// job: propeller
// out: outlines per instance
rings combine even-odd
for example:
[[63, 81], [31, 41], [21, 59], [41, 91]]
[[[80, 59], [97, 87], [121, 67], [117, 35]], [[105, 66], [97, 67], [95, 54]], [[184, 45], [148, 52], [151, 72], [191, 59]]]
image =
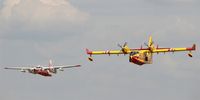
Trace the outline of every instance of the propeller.
[[121, 47], [119, 48], [124, 49], [125, 46], [127, 46], [127, 42], [126, 41], [123, 45], [123, 46], [119, 44], [118, 43], [118, 47]]
[[148, 47], [148, 48], [152, 46], [154, 43], [155, 42], [151, 42], [150, 46], [146, 43], [143, 44]]
[[126, 54], [126, 49], [125, 51], [126, 48], [125, 47], [127, 46], [127, 42], [126, 41], [123, 45], [123, 46], [119, 44], [118, 43], [118, 47], [120, 47], [122, 52], [125, 54]]
[[144, 45], [148, 47], [148, 48], [152, 53], [152, 48], [153, 50], [152, 45], [154, 44], [153, 40], [150, 44], [149, 46], [147, 43], [144, 43]]
[[122, 45], [118, 44], [118, 47], [123, 48]]
[[127, 46], [127, 42], [125, 42], [123, 46], [123, 47]]
[[147, 43], [144, 43], [145, 46], [149, 47]]

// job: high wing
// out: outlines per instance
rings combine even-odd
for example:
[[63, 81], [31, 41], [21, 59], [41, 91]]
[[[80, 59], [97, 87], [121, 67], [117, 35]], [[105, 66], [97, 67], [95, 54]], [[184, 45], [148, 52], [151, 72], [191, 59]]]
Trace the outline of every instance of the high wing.
[[106, 54], [110, 55], [115, 54], [117, 55], [122, 54], [130, 54], [131, 52], [138, 51], [146, 51], [150, 49], [146, 48], [139, 48], [137, 49], [127, 49], [117, 50], [113, 50], [99, 51], [91, 51], [88, 49], [86, 49], [86, 53], [91, 56], [92, 55], [99, 55]]
[[[57, 65], [59, 66], [54, 66], [51, 68], [56, 69], [60, 69], [67, 68], [80, 67], [82, 65], [59, 65], [61, 66]], [[43, 67], [43, 69], [49, 69], [49, 67]]]
[[155, 48], [153, 51], [153, 53], [158, 53], [165, 52], [163, 53], [168, 52], [172, 52], [185, 51], [191, 51], [196, 50], [196, 46], [194, 43], [193, 46], [188, 48]]
[[4, 69], [17, 70], [21, 70], [19, 71], [23, 72], [29, 71], [35, 68], [33, 67], [5, 67]]
[[[118, 44], [118, 48], [119, 47], [122, 49], [120, 50], [113, 50], [99, 51], [91, 51], [88, 49], [86, 49], [86, 53], [91, 56], [94, 55], [109, 54], [107, 55], [117, 54], [115, 55], [124, 54], [130, 54], [132, 52], [137, 51], [144, 52], [149, 50], [149, 48], [141, 48], [143, 47], [139, 48], [131, 49], [127, 46], [127, 42], [126, 42], [122, 45]], [[149, 44], [152, 45], [152, 44], [153, 43]]]
[[91, 51], [87, 49], [86, 48], [86, 53], [91, 56], [92, 55], [99, 55], [106, 54], [110, 55], [115, 54], [119, 55], [120, 54], [129, 54], [134, 51], [139, 51], [143, 52], [150, 51], [153, 53], [160, 53], [164, 52], [162, 53], [168, 52], [172, 52], [187, 51], [191, 51], [196, 50], [196, 46], [194, 43], [192, 47], [184, 48], [157, 48], [159, 47], [155, 48], [151, 47], [153, 48], [142, 48], [134, 49], [120, 50], [113, 50], [99, 51]]
[[91, 56], [91, 55], [95, 55], [108, 54], [108, 55], [113, 54], [118, 54], [116, 55], [121, 54], [128, 54], [132, 52], [132, 50], [127, 46], [127, 42], [126, 42], [122, 45], [118, 44], [118, 48], [119, 47], [122, 49], [120, 50], [113, 50], [99, 51], [91, 51], [88, 49], [86, 49], [86, 53]]
[[19, 70], [28, 70], [33, 68], [31, 67], [5, 67], [4, 69]]
[[[114, 50], [100, 51], [91, 51], [87, 49], [86, 50], [87, 54], [90, 55], [95, 55], [108, 54], [124, 54], [124, 52], [120, 50]], [[126, 52], [129, 53], [131, 52]]]
[[62, 66], [56, 66], [52, 67], [55, 69], [64, 68], [71, 68], [76, 67], [80, 67], [82, 65], [64, 65]]

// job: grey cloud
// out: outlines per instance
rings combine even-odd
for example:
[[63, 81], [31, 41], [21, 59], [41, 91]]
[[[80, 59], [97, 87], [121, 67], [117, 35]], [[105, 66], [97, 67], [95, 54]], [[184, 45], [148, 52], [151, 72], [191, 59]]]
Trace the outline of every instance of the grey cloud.
[[[132, 16], [136, 16], [141, 15], [146, 16], [150, 15], [159, 16], [164, 15], [162, 16], [173, 15], [183, 15], [198, 14], [195, 12], [198, 12], [200, 2], [198, 1], [193, 0], [189, 1], [183, 0], [161, 0], [134, 0], [118, 1], [114, 1], [110, 0], [108, 1], [100, 0], [102, 1], [97, 1], [93, 0], [95, 1], [89, 3], [87, 2], [86, 4], [84, 3], [79, 3], [76, 5], [80, 5], [82, 4], [88, 5], [90, 6], [85, 6], [80, 8], [88, 10], [91, 14], [98, 15], [104, 15], [123, 16], [127, 15]], [[94, 8], [96, 9], [90, 9], [90, 7]]]

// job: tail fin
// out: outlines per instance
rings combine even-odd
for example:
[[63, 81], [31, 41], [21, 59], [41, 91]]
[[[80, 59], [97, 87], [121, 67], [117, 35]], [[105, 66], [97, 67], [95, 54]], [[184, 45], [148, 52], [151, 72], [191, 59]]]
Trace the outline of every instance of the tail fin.
[[49, 71], [52, 73], [56, 74], [57, 73], [57, 69], [53, 68], [53, 63], [51, 59], [49, 61]]
[[49, 67], [53, 67], [53, 63], [52, 60], [49, 60]]
[[149, 37], [148, 47], [154, 47], [154, 42], [153, 44], [152, 36]]

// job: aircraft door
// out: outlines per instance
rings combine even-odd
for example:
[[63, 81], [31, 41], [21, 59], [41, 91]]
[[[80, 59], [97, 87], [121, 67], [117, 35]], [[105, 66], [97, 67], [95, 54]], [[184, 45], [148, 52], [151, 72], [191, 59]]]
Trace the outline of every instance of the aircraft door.
[[145, 53], [140, 53], [140, 59], [143, 59], [146, 64], [151, 64], [152, 62], [152, 53], [148, 52], [143, 52]]
[[151, 64], [152, 62], [152, 53], [148, 52], [144, 53], [144, 59], [147, 64]]

